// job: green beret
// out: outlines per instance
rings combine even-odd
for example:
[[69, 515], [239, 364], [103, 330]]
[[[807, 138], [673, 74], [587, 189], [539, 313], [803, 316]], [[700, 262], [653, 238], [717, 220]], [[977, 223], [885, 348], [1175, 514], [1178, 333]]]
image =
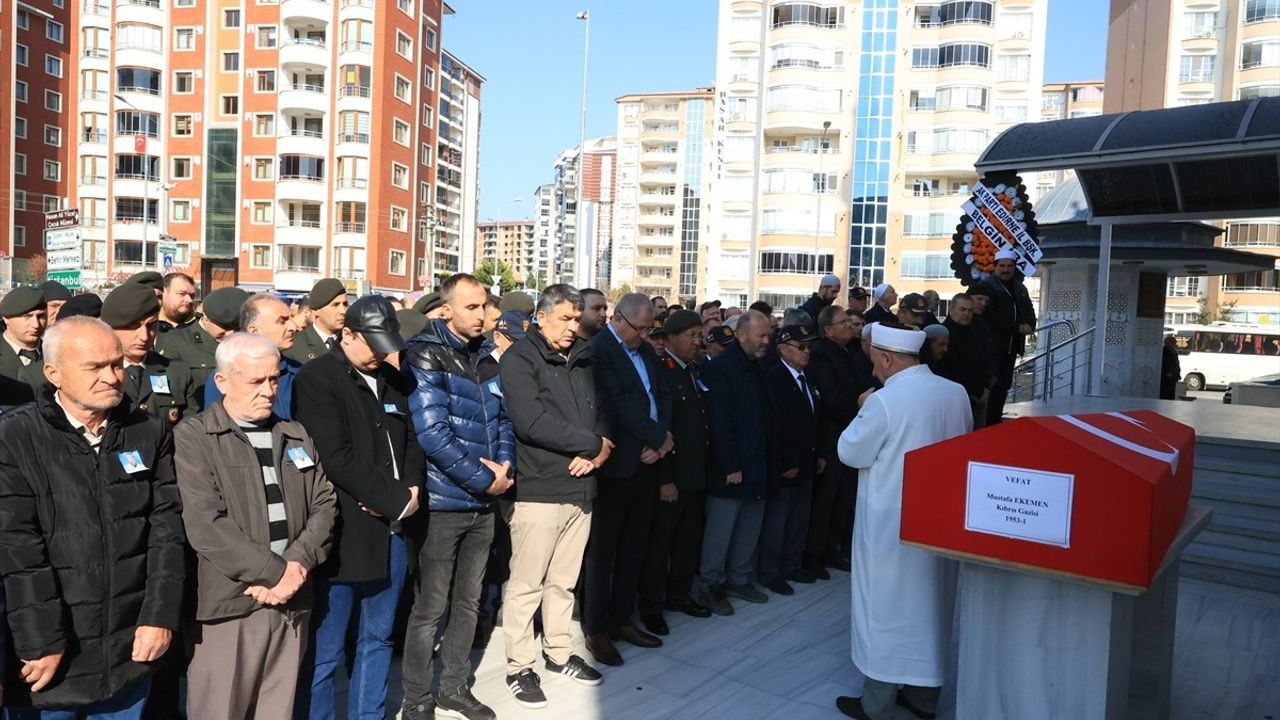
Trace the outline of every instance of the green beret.
[[59, 282], [50, 280], [43, 283], [40, 287], [45, 299], [46, 303], [60, 301], [64, 302], [70, 300], [72, 296], [71, 291]]
[[499, 307], [502, 312], [513, 311], [521, 312], [530, 317], [534, 315], [535, 306], [532, 297], [527, 293], [520, 291], [514, 291], [504, 294], [500, 299], [500, 303]]
[[396, 312], [396, 318], [400, 326], [400, 333], [403, 338], [407, 340], [420, 332], [426, 327], [429, 322], [424, 314], [411, 309], [401, 309]]
[[91, 293], [84, 293], [73, 297], [63, 305], [58, 314], [58, 321], [68, 318], [77, 316], [100, 317], [103, 303], [98, 295]]
[[140, 284], [149, 287], [155, 291], [159, 291], [163, 290], [163, 277], [160, 272], [152, 271], [141, 271], [129, 277], [124, 284]]
[[315, 284], [308, 298], [308, 306], [312, 309], [318, 309], [326, 306], [339, 296], [346, 294], [346, 289], [342, 282], [334, 278], [324, 278]]
[[669, 314], [663, 327], [663, 331], [669, 335], [678, 334], [684, 332], [689, 329], [695, 327], [701, 328], [702, 322], [700, 316], [695, 312], [690, 310], [680, 309]]
[[204, 315], [212, 322], [225, 328], [239, 329], [239, 317], [241, 308], [250, 296], [246, 291], [236, 287], [215, 289], [204, 298], [203, 305]]
[[425, 295], [417, 300], [412, 309], [415, 312], [424, 315], [440, 307], [444, 304], [444, 300], [439, 292], [433, 292]]
[[100, 318], [114, 329], [131, 327], [143, 319], [159, 312], [160, 303], [152, 289], [148, 285], [137, 283], [125, 283], [113, 290], [102, 303]]
[[18, 316], [46, 306], [46, 301], [42, 291], [39, 287], [21, 286], [9, 291], [0, 301], [0, 317], [9, 317]]

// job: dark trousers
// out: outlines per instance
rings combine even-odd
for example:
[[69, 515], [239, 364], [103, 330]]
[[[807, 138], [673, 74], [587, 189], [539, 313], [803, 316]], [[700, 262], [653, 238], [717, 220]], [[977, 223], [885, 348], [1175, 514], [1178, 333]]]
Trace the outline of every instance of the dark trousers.
[[584, 634], [608, 632], [609, 627], [624, 625], [632, 622], [640, 573], [647, 545], [653, 511], [658, 491], [651, 466], [643, 466], [636, 477], [625, 479], [598, 479], [598, 494], [592, 511], [591, 530], [586, 552], [583, 584], [581, 621]]
[[639, 613], [643, 616], [661, 614], [665, 604], [683, 602], [690, 599], [694, 580], [698, 573], [705, 513], [706, 493], [702, 490], [679, 490], [677, 500], [673, 502], [658, 501], [654, 509], [648, 546], [642, 568], [639, 589]]
[[825, 559], [837, 554], [850, 555], [853, 511], [856, 497], [857, 471], [842, 464], [834, 451], [826, 457], [826, 466], [823, 473], [815, 477], [811, 497], [811, 506], [807, 536], [802, 562], [808, 567], [821, 567]]
[[1001, 358], [996, 383], [992, 389], [987, 408], [987, 426], [998, 424], [1001, 420], [1005, 404], [1012, 385], [1014, 368], [1018, 355], [1010, 353]]
[[403, 667], [404, 698], [407, 703], [424, 704], [431, 695], [435, 638], [439, 622], [447, 607], [450, 617], [439, 649], [444, 666], [440, 681], [440, 694], [447, 697], [456, 695], [458, 689], [467, 687], [471, 669], [470, 656], [483, 580], [494, 532], [493, 510], [455, 512], [432, 511], [428, 518], [426, 538], [419, 550], [414, 602], [408, 621]]
[[766, 496], [763, 522], [757, 556], [757, 577], [762, 584], [794, 575], [800, 568], [808, 527], [812, 494], [812, 482], [806, 481], [796, 486], [780, 486]]

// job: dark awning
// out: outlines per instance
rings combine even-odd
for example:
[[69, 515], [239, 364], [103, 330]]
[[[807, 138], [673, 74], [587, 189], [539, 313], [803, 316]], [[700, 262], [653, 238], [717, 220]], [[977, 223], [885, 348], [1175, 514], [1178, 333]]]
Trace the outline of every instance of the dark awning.
[[1280, 96], [1239, 101], [1022, 124], [1007, 129], [990, 144], [975, 165], [980, 174], [1074, 169], [1082, 184], [1093, 218], [1160, 221], [1214, 219], [1280, 215]]

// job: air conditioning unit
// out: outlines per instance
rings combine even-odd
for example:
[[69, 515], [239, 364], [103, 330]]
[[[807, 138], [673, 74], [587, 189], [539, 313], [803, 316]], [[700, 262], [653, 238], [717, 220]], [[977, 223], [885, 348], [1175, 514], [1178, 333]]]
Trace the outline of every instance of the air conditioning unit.
[[1016, 39], [1024, 39], [1025, 37], [1025, 33], [1021, 31], [1020, 31], [1013, 33], [1013, 38]]

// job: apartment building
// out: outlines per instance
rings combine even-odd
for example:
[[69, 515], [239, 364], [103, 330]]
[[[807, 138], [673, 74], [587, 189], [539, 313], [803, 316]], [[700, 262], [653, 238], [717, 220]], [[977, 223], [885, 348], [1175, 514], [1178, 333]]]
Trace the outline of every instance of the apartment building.
[[539, 289], [545, 286], [560, 282], [559, 276], [555, 276], [555, 254], [558, 247], [556, 231], [559, 212], [559, 203], [557, 199], [557, 186], [553, 183], [538, 185], [533, 194], [534, 244], [531, 263], [532, 271], [531, 285]]
[[[32, 127], [62, 122], [63, 182], [56, 189], [33, 182], [29, 167], [12, 194], [41, 192], [45, 203], [81, 210], [84, 280], [91, 285], [119, 279], [144, 268], [159, 268], [158, 250], [162, 237], [176, 245], [172, 268], [196, 274], [205, 290], [234, 283], [249, 288], [305, 293], [319, 277], [337, 276], [354, 291], [404, 292], [429, 285], [436, 267], [458, 270], [474, 239], [480, 77], [455, 60], [442, 62], [441, 22], [452, 10], [440, 0], [84, 0], [76, 1], [18, 2], [27, 24], [47, 31], [35, 5], [44, 6], [64, 28], [60, 63], [40, 47], [40, 66], [59, 71], [66, 87], [57, 121], [43, 119], [34, 108], [19, 106], [14, 122]], [[17, 218], [4, 224], [8, 234], [33, 232]], [[461, 152], [438, 164], [441, 146]], [[6, 252], [31, 253], [9, 237]], [[42, 78], [28, 87], [34, 93], [53, 86]], [[18, 76], [33, 70], [29, 59]]]
[[[1086, 81], [1084, 82], [1048, 83], [1042, 87], [1040, 121], [1047, 121], [1094, 116], [1103, 114], [1104, 83], [1100, 81]], [[1037, 178], [1032, 197], [1032, 203], [1075, 173], [1069, 170], [1036, 173]]]
[[611, 283], [610, 268], [616, 201], [617, 161], [617, 138], [605, 137], [586, 141], [582, 158], [582, 182], [575, 220], [576, 235], [573, 284], [577, 287], [608, 288]]
[[[1108, 45], [1104, 110], [1109, 113], [1280, 95], [1280, 3], [1275, 0], [1113, 0]], [[1204, 309], [1210, 318], [1280, 326], [1280, 269], [1213, 277], [1189, 275], [1170, 278], [1166, 309], [1167, 322], [1194, 322]], [[1280, 218], [1216, 222], [1225, 229], [1218, 240], [1219, 245], [1275, 256], [1280, 268]]]
[[477, 253], [474, 262], [477, 267], [487, 260], [496, 260], [508, 266], [512, 271], [517, 283], [524, 284], [530, 282], [536, 273], [535, 252], [535, 222], [531, 220], [484, 221], [477, 225], [476, 244]]
[[672, 304], [699, 298], [706, 294], [705, 268], [715, 257], [702, 232], [707, 180], [705, 168], [710, 157], [715, 89], [702, 88], [692, 91], [633, 94], [618, 98], [618, 207], [614, 228], [614, 251], [611, 260], [610, 281], [615, 288], [625, 284], [649, 296], [663, 296]]
[[1034, 118], [1041, 105], [1047, 1], [1043, 0], [904, 2], [897, 0], [851, 0], [825, 3], [721, 1], [717, 49], [715, 142], [708, 243], [717, 261], [708, 274], [707, 293], [737, 304], [759, 297], [778, 307], [792, 307], [810, 296], [821, 275], [833, 271], [852, 283], [869, 286], [885, 281], [914, 290], [934, 289], [945, 295], [962, 289], [949, 267], [950, 238], [974, 180], [973, 161], [1002, 128]]

